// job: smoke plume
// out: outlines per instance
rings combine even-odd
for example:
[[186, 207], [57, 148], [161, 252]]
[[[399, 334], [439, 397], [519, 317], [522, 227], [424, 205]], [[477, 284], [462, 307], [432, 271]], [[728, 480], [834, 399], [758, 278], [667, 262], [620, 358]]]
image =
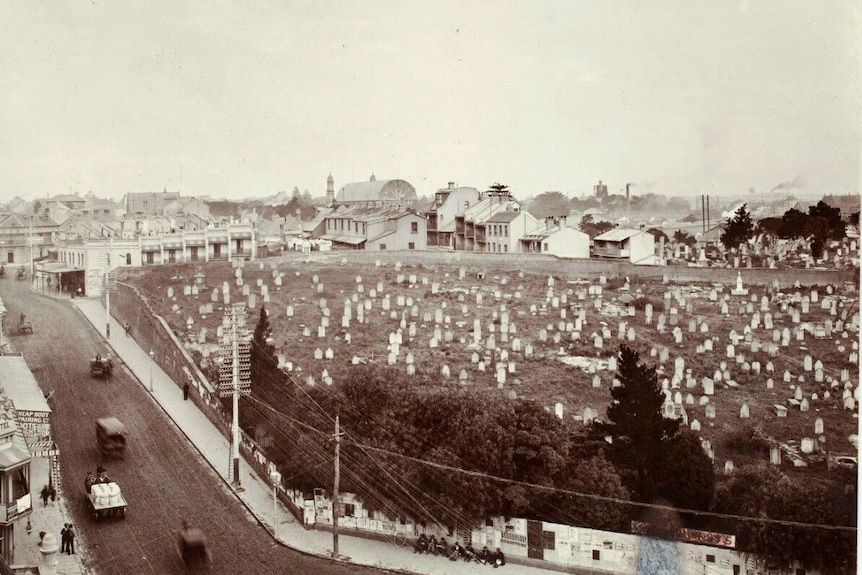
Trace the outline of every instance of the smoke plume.
[[800, 188], [804, 186], [804, 179], [798, 175], [790, 181], [780, 183], [774, 187], [771, 191], [782, 190], [786, 190], [791, 189]]

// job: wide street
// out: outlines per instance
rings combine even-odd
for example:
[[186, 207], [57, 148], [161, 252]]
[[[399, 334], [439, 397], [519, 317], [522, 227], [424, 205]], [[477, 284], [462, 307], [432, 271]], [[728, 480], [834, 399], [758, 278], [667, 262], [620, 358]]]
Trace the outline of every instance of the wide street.
[[[98, 575], [134, 575], [180, 573], [184, 571], [176, 547], [177, 532], [184, 519], [205, 529], [213, 558], [214, 572], [228, 573], [282, 574], [286, 573], [369, 574], [381, 572], [309, 557], [277, 544], [233, 496], [224, 483], [123, 365], [118, 364], [110, 381], [90, 378], [88, 360], [98, 352], [105, 356], [109, 350], [93, 327], [68, 303], [31, 293], [29, 283], [8, 278], [0, 281], [0, 296], [8, 309], [7, 323], [14, 325], [22, 311], [31, 319], [34, 334], [21, 336], [10, 332], [12, 349], [23, 353], [45, 395], [53, 391], [50, 400], [54, 438], [60, 451], [62, 481], [61, 494], [78, 530], [78, 553], [84, 553], [86, 567]], [[120, 485], [129, 505], [126, 519], [94, 521], [88, 512], [83, 482], [88, 470], [94, 470], [99, 462], [96, 448], [94, 422], [97, 417], [114, 415], [126, 425], [129, 441], [125, 459], [104, 463], [110, 474]]]

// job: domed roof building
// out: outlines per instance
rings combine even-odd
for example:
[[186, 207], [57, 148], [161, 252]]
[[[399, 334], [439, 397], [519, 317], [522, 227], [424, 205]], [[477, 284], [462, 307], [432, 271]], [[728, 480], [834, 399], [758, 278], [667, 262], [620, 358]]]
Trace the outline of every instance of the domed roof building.
[[415, 187], [406, 181], [400, 179], [384, 180], [377, 180], [373, 174], [369, 181], [346, 184], [339, 190], [335, 198], [335, 203], [350, 206], [359, 205], [365, 207], [400, 207], [404, 208], [412, 206], [417, 200]]

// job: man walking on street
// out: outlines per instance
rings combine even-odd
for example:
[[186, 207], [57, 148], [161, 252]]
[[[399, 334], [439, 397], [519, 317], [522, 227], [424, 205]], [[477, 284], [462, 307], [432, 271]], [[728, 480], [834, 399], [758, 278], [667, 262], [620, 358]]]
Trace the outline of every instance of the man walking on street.
[[70, 522], [66, 531], [67, 543], [67, 550], [68, 554], [75, 554], [74, 543], [75, 534], [73, 528], [72, 524]]
[[188, 382], [186, 382], [183, 387], [183, 399], [186, 400], [189, 398], [190, 386]]
[[43, 506], [47, 506], [50, 493], [49, 491], [48, 484], [44, 485], [41, 491], [41, 497], [43, 501]]
[[65, 523], [63, 528], [61, 531], [61, 551], [60, 549], [61, 554], [66, 552], [68, 545], [68, 541], [69, 541], [68, 537], [69, 523]]

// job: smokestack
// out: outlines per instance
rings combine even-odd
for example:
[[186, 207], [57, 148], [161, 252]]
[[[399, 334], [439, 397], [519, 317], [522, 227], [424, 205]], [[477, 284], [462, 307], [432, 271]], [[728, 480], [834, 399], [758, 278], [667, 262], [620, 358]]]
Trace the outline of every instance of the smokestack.
[[625, 187], [626, 193], [626, 216], [630, 216], [630, 189], [631, 183], [627, 183]]
[[706, 216], [707, 230], [710, 229], [710, 212], [709, 199], [709, 195], [707, 195], [706, 198]]

